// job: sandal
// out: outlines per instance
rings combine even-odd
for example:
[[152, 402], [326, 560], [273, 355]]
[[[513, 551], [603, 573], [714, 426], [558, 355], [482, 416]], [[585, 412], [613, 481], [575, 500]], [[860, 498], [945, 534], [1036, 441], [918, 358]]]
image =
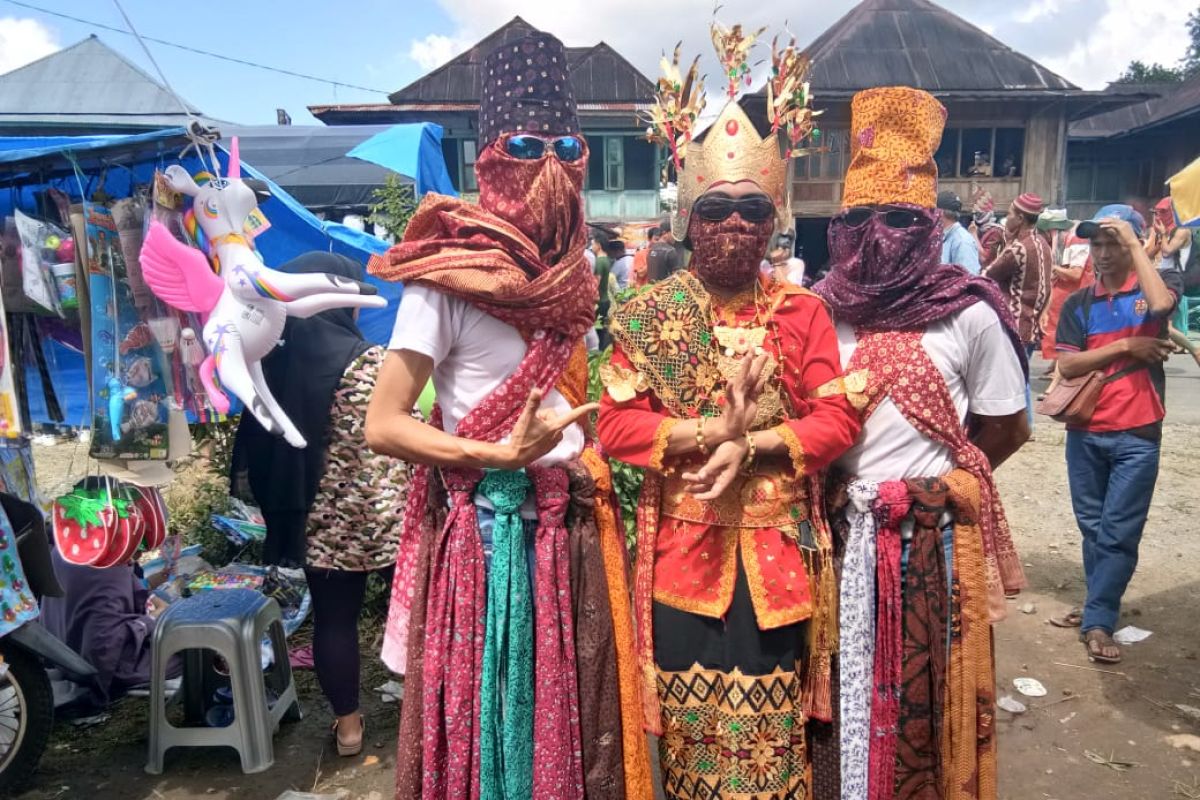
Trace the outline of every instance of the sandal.
[[1052, 625], [1062, 628], [1076, 628], [1081, 627], [1082, 621], [1082, 612], [1080, 607], [1071, 608], [1068, 612], [1057, 617], [1052, 617], [1047, 620]]
[[1088, 655], [1089, 661], [1106, 664], [1119, 664], [1122, 659], [1120, 648], [1109, 633], [1098, 628], [1089, 630], [1082, 636]]
[[363, 741], [365, 737], [365, 720], [360, 714], [361, 728], [361, 732], [357, 740], [352, 742], [344, 742], [342, 738], [338, 735], [338, 720], [333, 723], [332, 728], [338, 753], [342, 757], [347, 757], [359, 755], [363, 748]]

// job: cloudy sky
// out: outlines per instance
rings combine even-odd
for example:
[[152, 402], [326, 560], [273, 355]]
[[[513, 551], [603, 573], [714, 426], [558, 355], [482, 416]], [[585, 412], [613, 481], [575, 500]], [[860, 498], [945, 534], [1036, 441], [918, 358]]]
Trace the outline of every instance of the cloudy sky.
[[[385, 93], [400, 88], [457, 53], [517, 14], [575, 46], [607, 41], [653, 79], [661, 53], [683, 39], [685, 52], [711, 54], [707, 31], [713, 5], [706, 0], [472, 0], [361, 0], [349, 5], [320, 0], [292, 0], [287, 3], [212, 0], [192, 5], [160, 0], [123, 0], [123, 6], [143, 35], [370, 89], [350, 89], [259, 70], [152, 43], [148, 46], [178, 92], [211, 117], [251, 124], [274, 123], [276, 106], [288, 109], [297, 124], [314, 122], [304, 108], [313, 104], [386, 101]], [[1186, 10], [1199, 0], [978, 0], [940, 0], [940, 4], [1084, 88], [1102, 88], [1133, 59], [1174, 64], [1186, 48]], [[0, 0], [0, 74], [94, 34], [150, 72], [152, 68], [133, 38], [97, 26], [125, 27], [111, 3], [83, 3], [76, 0]], [[853, 0], [725, 0], [720, 16], [723, 22], [790, 30], [804, 45], [853, 7]], [[709, 60], [708, 75], [717, 75], [716, 61]], [[85, 21], [67, 20], [48, 11], [78, 17]], [[198, 10], [181, 16], [184, 7]]]

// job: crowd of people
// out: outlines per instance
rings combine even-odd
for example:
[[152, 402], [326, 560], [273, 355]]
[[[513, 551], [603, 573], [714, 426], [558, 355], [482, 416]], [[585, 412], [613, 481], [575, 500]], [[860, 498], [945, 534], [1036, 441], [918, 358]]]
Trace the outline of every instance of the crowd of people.
[[[1057, 623], [1078, 628], [1090, 658], [1113, 663], [1122, 657], [1112, 636], [1157, 474], [1169, 322], [1179, 303], [1191, 241], [1165, 212], [1149, 230], [1133, 208], [1116, 205], [1077, 225], [1030, 193], [1016, 197], [999, 223], [990, 196], [978, 196], [965, 226], [961, 199], [939, 188], [935, 159], [947, 113], [931, 94], [901, 86], [863, 91], [851, 103], [851, 153], [840, 210], [829, 226], [829, 265], [818, 281], [795, 256], [783, 122], [762, 136], [736, 100], [730, 98], [705, 136], [679, 146], [679, 208], [634, 254], [616, 230], [588, 228], [582, 194], [588, 156], [560, 41], [535, 33], [487, 55], [479, 124], [478, 203], [432, 194], [422, 202], [401, 241], [368, 267], [374, 275], [406, 285], [387, 349], [366, 345], [347, 310], [289, 322], [283, 350], [263, 364], [309, 441], [326, 443], [300, 456], [244, 421], [241, 465], [267, 518], [269, 559], [306, 566], [316, 611], [315, 667], [334, 712], [338, 752], [361, 750], [356, 623], [367, 573], [383, 571], [393, 584], [382, 658], [405, 679], [396, 774], [397, 800], [654, 798], [656, 785], [646, 731], [657, 735], [660, 787], [667, 798], [997, 798], [994, 626], [1026, 581], [993, 473], [1029, 439], [1033, 417], [1028, 362], [1039, 346], [1064, 381], [1099, 371], [1104, 383], [1091, 419], [1068, 430], [1070, 489], [1082, 536], [1087, 598]], [[641, 469], [632, 561], [609, 459]], [[589, 400], [588, 340], [611, 348], [599, 401]], [[413, 410], [429, 381], [437, 393], [429, 420]], [[302, 271], [353, 270], [323, 254]], [[807, 97], [785, 119], [803, 125]]]

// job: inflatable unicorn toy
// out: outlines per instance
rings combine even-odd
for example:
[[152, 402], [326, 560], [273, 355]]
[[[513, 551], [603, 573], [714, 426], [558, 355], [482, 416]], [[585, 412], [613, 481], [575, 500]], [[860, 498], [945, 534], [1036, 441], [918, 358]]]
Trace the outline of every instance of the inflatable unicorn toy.
[[260, 361], [278, 344], [288, 316], [308, 317], [336, 307], [381, 308], [387, 304], [371, 285], [328, 274], [290, 274], [271, 269], [261, 262], [244, 234], [245, 221], [258, 205], [254, 192], [241, 178], [237, 138], [232, 139], [227, 179], [214, 179], [200, 187], [179, 164], [168, 167], [164, 175], [174, 189], [193, 198], [193, 211], [219, 263], [219, 276], [213, 272], [204, 253], [178, 241], [162, 223], [152, 220], [139, 257], [145, 281], [160, 299], [179, 310], [200, 313], [206, 319], [201, 336], [208, 354], [200, 368], [200, 379], [214, 408], [222, 414], [230, 412], [230, 401], [224, 391], [233, 392], [269, 433], [281, 434], [293, 447], [304, 448], [306, 441], [273, 396], [265, 380]]

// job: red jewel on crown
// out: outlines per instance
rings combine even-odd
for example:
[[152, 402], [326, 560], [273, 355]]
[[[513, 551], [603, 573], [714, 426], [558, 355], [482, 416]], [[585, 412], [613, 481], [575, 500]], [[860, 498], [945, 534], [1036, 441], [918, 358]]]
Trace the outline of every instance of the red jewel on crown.
[[728, 135], [732, 137], [737, 135], [739, 128], [738, 121], [732, 119], [727, 121], [725, 128]]

